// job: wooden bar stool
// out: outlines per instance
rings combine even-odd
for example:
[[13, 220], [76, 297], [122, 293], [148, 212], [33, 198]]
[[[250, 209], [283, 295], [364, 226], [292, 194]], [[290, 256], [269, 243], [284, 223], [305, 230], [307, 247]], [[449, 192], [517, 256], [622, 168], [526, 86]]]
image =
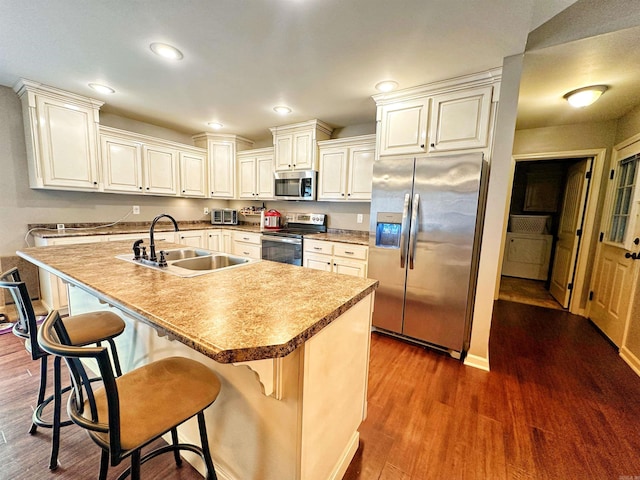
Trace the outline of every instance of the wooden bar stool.
[[[65, 359], [71, 373], [73, 387], [68, 404], [68, 412], [73, 422], [88, 430], [90, 438], [102, 448], [99, 479], [106, 480], [109, 463], [114, 467], [130, 456], [131, 465], [118, 479], [122, 479], [130, 474], [133, 480], [140, 480], [140, 465], [164, 452], [173, 451], [177, 466], [182, 465], [179, 450], [188, 450], [201, 456], [207, 468], [207, 479], [217, 480], [209, 448], [205, 420], [203, 411], [217, 399], [221, 385], [219, 379], [213, 371], [197, 361], [181, 357], [169, 357], [140, 367], [115, 379], [110, 366], [107, 350], [101, 347], [82, 347], [72, 346], [65, 324], [54, 310], [47, 316], [38, 333], [38, 341], [42, 349], [51, 354]], [[178, 443], [177, 426], [197, 415], [200, 434], [201, 448], [195, 445]], [[81, 359], [94, 359], [98, 365], [104, 386], [95, 390], [88, 380]], [[154, 450], [141, 457], [141, 449], [159, 437], [171, 431], [172, 444]]]
[[[32, 416], [32, 423], [28, 433], [32, 434], [36, 432], [37, 427], [52, 428], [52, 447], [49, 466], [52, 470], [57, 468], [57, 460], [59, 448], [60, 428], [72, 424], [69, 420], [61, 423], [61, 395], [71, 389], [70, 385], [63, 389], [61, 385], [61, 363], [59, 358], [54, 358], [53, 394], [45, 399], [47, 380], [47, 363], [48, 353], [42, 350], [37, 343], [37, 321], [31, 300], [25, 284], [21, 279], [17, 267], [0, 274], [0, 288], [8, 289], [12, 295], [18, 314], [18, 319], [13, 328], [13, 333], [17, 336], [25, 339], [25, 346], [33, 360], [40, 360], [40, 382], [36, 407]], [[116, 375], [121, 376], [121, 369], [115, 345], [113, 338], [119, 335], [124, 331], [125, 323], [118, 315], [110, 312], [94, 312], [85, 314], [67, 317], [63, 321], [71, 339], [74, 345], [80, 345], [99, 344], [104, 341], [108, 342], [110, 346]], [[44, 410], [53, 401], [54, 407], [52, 422], [47, 422], [42, 418]]]

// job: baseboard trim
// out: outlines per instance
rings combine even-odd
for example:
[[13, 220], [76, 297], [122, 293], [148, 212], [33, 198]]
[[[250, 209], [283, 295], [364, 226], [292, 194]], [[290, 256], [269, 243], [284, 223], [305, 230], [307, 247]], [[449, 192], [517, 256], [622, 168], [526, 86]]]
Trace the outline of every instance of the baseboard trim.
[[636, 356], [624, 345], [620, 350], [620, 355], [625, 362], [631, 367], [638, 376], [640, 376], [640, 359]]
[[359, 432], [355, 431], [340, 459], [336, 465], [333, 471], [329, 477], [330, 480], [339, 480], [343, 478], [359, 446]]
[[488, 357], [482, 357], [470, 354], [467, 354], [464, 361], [464, 365], [480, 369], [489, 372], [490, 370], [489, 360]]

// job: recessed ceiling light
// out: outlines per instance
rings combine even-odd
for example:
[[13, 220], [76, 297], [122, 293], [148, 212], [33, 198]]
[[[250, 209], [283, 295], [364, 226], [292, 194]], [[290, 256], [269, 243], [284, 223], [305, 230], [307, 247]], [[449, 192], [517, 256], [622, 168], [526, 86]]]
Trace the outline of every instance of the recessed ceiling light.
[[218, 122], [209, 122], [208, 125], [210, 127], [213, 129], [218, 130], [222, 128], [223, 128], [223, 124], [222, 124]]
[[182, 52], [176, 48], [170, 45], [162, 43], [150, 43], [150, 49], [156, 54], [165, 58], [175, 60], [182, 60], [183, 56]]
[[570, 105], [576, 108], [581, 108], [592, 104], [599, 99], [602, 94], [609, 88], [605, 85], [595, 85], [574, 90], [564, 95], [564, 98], [568, 101]]
[[101, 84], [93, 83], [89, 83], [88, 86], [94, 90], [100, 93], [105, 94], [112, 94], [116, 91], [112, 88]]
[[291, 108], [284, 106], [280, 105], [282, 106], [277, 106], [273, 108], [274, 111], [279, 114], [284, 115], [288, 114], [292, 112]]
[[398, 83], [394, 81], [390, 80], [386, 80], [378, 83], [375, 86], [376, 89], [381, 92], [388, 92], [394, 90], [398, 87]]

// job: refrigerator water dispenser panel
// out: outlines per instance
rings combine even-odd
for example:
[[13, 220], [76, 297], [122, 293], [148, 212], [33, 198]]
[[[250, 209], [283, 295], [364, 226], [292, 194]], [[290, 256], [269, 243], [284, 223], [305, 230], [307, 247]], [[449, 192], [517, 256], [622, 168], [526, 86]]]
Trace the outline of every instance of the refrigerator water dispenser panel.
[[376, 217], [376, 247], [387, 248], [400, 248], [402, 213], [391, 213], [379, 212]]

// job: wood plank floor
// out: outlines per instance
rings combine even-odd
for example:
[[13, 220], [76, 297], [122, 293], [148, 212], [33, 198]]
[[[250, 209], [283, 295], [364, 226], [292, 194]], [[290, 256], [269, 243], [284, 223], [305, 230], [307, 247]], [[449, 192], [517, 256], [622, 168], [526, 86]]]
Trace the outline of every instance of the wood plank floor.
[[[361, 445], [344, 478], [350, 480], [491, 479], [537, 480], [552, 479], [593, 479], [634, 480], [640, 476], [640, 380], [587, 320], [565, 312], [499, 300], [496, 304], [490, 344], [491, 373], [470, 368], [443, 354], [375, 334], [372, 339], [368, 419], [361, 425]], [[37, 386], [38, 363], [30, 361], [20, 341], [11, 335], [0, 335], [0, 480], [45, 478], [76, 479], [98, 478], [99, 449], [75, 426], [63, 428], [59, 470], [50, 473], [47, 468], [51, 431], [43, 429], [33, 437], [26, 433]], [[143, 479], [201, 479], [200, 475], [186, 464], [178, 470], [169, 455], [164, 455], [143, 466]], [[123, 468], [111, 468], [109, 478], [115, 478]]]
[[368, 419], [362, 424], [360, 447], [344, 478], [348, 480], [497, 479], [531, 480], [556, 479], [640, 479], [640, 378], [621, 360], [616, 351], [586, 319], [561, 311], [499, 300], [495, 306], [490, 343], [491, 373], [467, 367], [445, 355], [374, 334], [371, 352]]

